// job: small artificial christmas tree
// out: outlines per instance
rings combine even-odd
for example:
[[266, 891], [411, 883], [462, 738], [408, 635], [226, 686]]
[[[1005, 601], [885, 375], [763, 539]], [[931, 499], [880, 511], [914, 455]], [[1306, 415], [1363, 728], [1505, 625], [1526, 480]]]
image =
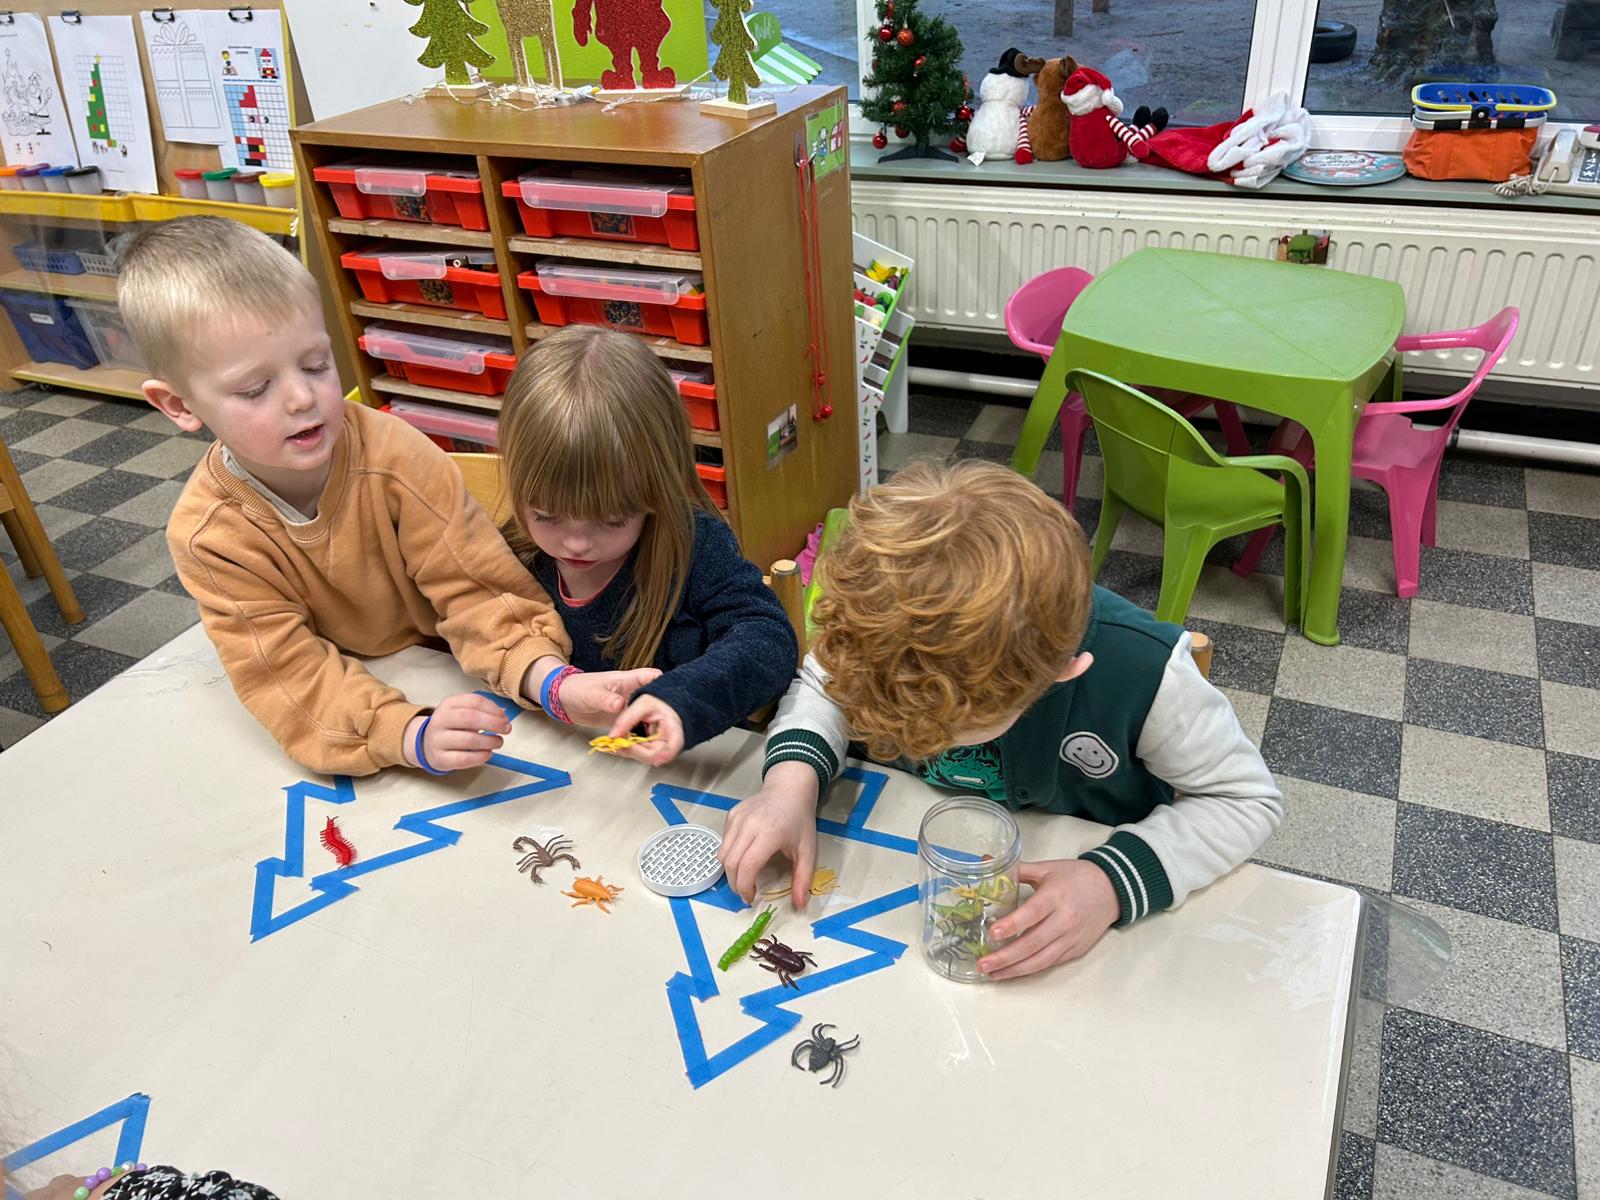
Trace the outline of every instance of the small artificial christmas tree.
[[461, 0], [405, 0], [409, 4], [422, 7], [422, 16], [408, 31], [429, 42], [417, 61], [422, 65], [433, 68], [444, 67], [446, 84], [453, 86], [468, 86], [471, 82], [468, 65], [481, 68], [492, 64], [496, 58], [473, 40], [488, 31], [488, 26], [473, 17]]
[[742, 14], [752, 8], [752, 0], [710, 0], [719, 14], [709, 34], [711, 42], [721, 48], [712, 69], [714, 76], [728, 83], [727, 100], [734, 104], [743, 105], [748, 103], [748, 88], [760, 83], [761, 77], [753, 62], [753, 55], [757, 48], [757, 42], [748, 29]]
[[[869, 94], [862, 102], [862, 115], [884, 128], [895, 126], [898, 136], [915, 138], [915, 143], [883, 157], [880, 161], [911, 157], [938, 157], [955, 161], [955, 156], [929, 143], [950, 137], [954, 148], [964, 149], [964, 135], [973, 111], [967, 106], [971, 93], [958, 64], [963, 50], [957, 33], [942, 17], [922, 15], [918, 0], [875, 0], [879, 25], [866, 36], [872, 53], [872, 69], [863, 83]], [[882, 131], [873, 142], [881, 147], [887, 140]]]

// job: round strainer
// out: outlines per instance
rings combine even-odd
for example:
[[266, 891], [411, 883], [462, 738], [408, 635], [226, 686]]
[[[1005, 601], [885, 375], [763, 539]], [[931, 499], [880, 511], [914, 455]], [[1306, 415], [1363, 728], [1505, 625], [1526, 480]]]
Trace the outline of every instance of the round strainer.
[[638, 857], [639, 872], [646, 885], [659, 894], [670, 897], [683, 897], [700, 893], [715, 885], [723, 873], [723, 867], [717, 857], [721, 842], [721, 836], [711, 828], [695, 824], [679, 824], [666, 827], [651, 835], [641, 846]]

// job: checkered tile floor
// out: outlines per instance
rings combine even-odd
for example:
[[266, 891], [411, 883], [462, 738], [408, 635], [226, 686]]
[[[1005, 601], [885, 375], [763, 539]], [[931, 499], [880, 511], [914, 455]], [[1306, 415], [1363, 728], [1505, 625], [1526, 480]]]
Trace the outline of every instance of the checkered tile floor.
[[[1449, 459], [1441, 483], [1438, 548], [1424, 548], [1421, 595], [1396, 599], [1382, 494], [1356, 493], [1337, 648], [1321, 648], [1282, 628], [1279, 543], [1250, 581], [1226, 570], [1241, 543], [1221, 546], [1196, 595], [1189, 624], [1216, 640], [1215, 674], [1283, 784], [1289, 815], [1260, 856], [1264, 862], [1364, 887], [1438, 923], [1453, 942], [1454, 961], [1436, 978], [1408, 910], [1379, 911], [1368, 948], [1336, 1194], [1341, 1199], [1600, 1197], [1600, 476], [1460, 456]], [[192, 623], [196, 612], [174, 577], [161, 528], [184, 479], [206, 446], [139, 405], [27, 390], [0, 396], [0, 426], [89, 617], [82, 626], [65, 628], [40, 581], [26, 580], [3, 538], [0, 561], [18, 583], [70, 692], [79, 698]], [[1021, 409], [932, 395], [912, 397], [912, 432], [880, 440], [886, 473], [918, 455], [976, 456], [1006, 462], [1021, 427]], [[1160, 532], [1127, 515], [1101, 581], [1150, 607], [1159, 589]], [[0, 647], [0, 743], [16, 741], [44, 720], [8, 646]], [[1076, 513], [1091, 533], [1098, 518], [1100, 467], [1092, 437]], [[1060, 446], [1052, 441], [1036, 476], [1049, 492], [1060, 494]]]

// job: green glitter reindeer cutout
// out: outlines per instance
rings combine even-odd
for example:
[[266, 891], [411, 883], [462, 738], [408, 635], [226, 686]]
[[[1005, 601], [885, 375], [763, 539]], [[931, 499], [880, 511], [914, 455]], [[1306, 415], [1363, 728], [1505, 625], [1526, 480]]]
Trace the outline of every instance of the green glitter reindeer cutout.
[[710, 0], [719, 13], [709, 35], [711, 41], [721, 48], [713, 67], [714, 76], [728, 83], [727, 101], [735, 105], [748, 105], [749, 87], [760, 84], [761, 77], [754, 64], [752, 56], [758, 45], [746, 26], [743, 14], [751, 9], [753, 0]]
[[495, 57], [474, 40], [488, 31], [488, 26], [473, 17], [462, 0], [405, 0], [408, 4], [421, 7], [422, 13], [416, 24], [410, 27], [409, 33], [427, 40], [427, 46], [417, 61], [428, 68], [444, 67], [446, 85], [461, 87], [471, 84], [469, 66], [481, 68], [493, 64]]

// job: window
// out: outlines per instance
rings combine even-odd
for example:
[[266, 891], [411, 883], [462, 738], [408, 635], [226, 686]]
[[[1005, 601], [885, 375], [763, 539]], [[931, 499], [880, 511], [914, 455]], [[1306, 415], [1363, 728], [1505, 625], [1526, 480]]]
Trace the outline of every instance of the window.
[[859, 100], [858, 41], [859, 37], [856, 0], [759, 0], [755, 8], [779, 18], [784, 42], [823, 66], [823, 73], [814, 81], [819, 84], [847, 87], [850, 101]]
[[1504, 82], [1544, 86], [1554, 91], [1559, 102], [1552, 119], [1579, 121], [1600, 120], [1600, 3], [1588, 0], [1386, 0], [1320, 0], [1312, 42], [1304, 105], [1318, 113], [1410, 115], [1412, 85], [1434, 81]]

